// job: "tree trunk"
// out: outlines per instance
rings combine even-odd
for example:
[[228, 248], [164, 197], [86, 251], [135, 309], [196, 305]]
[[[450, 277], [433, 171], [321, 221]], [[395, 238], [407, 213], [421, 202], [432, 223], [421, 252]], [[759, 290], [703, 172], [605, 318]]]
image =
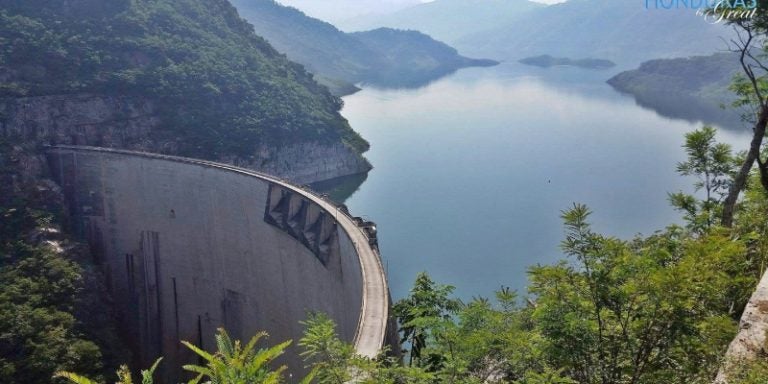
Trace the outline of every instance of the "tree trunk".
[[768, 160], [764, 161], [766, 162], [761, 162], [761, 160], [759, 156], [756, 160], [757, 160], [759, 168], [760, 173], [760, 177], [761, 183], [766, 192], [768, 192]]
[[732, 227], [734, 218], [735, 209], [740, 193], [746, 186], [750, 172], [754, 163], [759, 159], [762, 144], [766, 131], [766, 124], [768, 124], [768, 105], [764, 105], [760, 111], [759, 118], [753, 130], [754, 133], [747, 156], [739, 172], [734, 179], [734, 181], [730, 188], [729, 193], [724, 203], [722, 221], [722, 225], [726, 227]]

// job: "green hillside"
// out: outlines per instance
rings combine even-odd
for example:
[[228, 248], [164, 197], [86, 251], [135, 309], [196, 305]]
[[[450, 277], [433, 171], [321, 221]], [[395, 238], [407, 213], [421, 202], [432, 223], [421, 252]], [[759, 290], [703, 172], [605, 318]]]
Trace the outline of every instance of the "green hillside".
[[289, 61], [253, 32], [253, 28], [239, 17], [235, 8], [227, 0], [151, 0], [143, 1], [117, 0], [106, 2], [100, 0], [54, 1], [31, 0], [22, 2], [1, 0], [0, 9], [0, 97], [13, 97], [72, 93], [137, 94], [157, 102], [168, 136], [181, 138], [182, 154], [205, 157], [227, 154], [249, 155], [256, 145], [308, 141], [345, 141], [360, 151], [367, 149], [367, 143], [354, 133], [338, 112], [342, 103], [300, 66]]
[[307, 16], [297, 9], [283, 6], [272, 0], [233, 0], [242, 15], [254, 25], [257, 34], [266, 38], [275, 48], [284, 53], [292, 60], [302, 64], [311, 72], [315, 73], [321, 81], [338, 89], [340, 79], [348, 84], [363, 83], [392, 87], [420, 85], [463, 67], [496, 64], [492, 61], [468, 59], [462, 56], [454, 49], [419, 32], [386, 29], [350, 34], [344, 33], [328, 23]]

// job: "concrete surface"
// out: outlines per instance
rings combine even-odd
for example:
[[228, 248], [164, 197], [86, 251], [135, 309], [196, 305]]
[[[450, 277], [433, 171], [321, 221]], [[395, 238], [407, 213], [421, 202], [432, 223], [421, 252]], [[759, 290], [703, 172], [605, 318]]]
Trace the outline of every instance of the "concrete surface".
[[359, 354], [372, 358], [392, 339], [393, 329], [387, 330], [390, 304], [388, 287], [377, 249], [369, 245], [368, 239], [357, 225], [331, 202], [301, 188], [265, 174], [212, 162], [137, 152], [90, 147], [60, 146], [47, 150], [50, 169], [69, 202], [76, 231], [90, 244], [96, 261], [103, 267], [122, 322], [122, 327], [137, 357], [135, 363], [147, 367], [157, 356], [164, 356], [162, 378], [169, 383], [184, 378], [178, 366], [199, 361], [178, 342], [184, 339], [210, 350], [215, 348], [214, 333], [218, 327], [225, 327], [233, 337], [246, 340], [262, 329], [270, 333], [270, 345], [292, 338], [295, 343], [280, 362], [289, 365], [292, 382], [305, 372], [295, 344], [304, 329], [298, 322], [306, 318], [307, 311], [323, 311], [336, 321], [341, 338], [353, 344]]

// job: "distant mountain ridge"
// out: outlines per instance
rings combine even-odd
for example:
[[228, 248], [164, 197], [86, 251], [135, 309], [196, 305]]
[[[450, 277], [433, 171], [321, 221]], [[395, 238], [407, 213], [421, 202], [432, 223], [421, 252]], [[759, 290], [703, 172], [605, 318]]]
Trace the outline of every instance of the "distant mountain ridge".
[[558, 57], [599, 57], [613, 61], [620, 65], [636, 65], [649, 59], [680, 57], [694, 55], [708, 55], [725, 46], [720, 37], [730, 37], [733, 31], [722, 25], [711, 25], [691, 9], [646, 9], [642, 0], [573, 0], [548, 6], [523, 0], [434, 0], [436, 1], [405, 9], [389, 15], [370, 19], [360, 18], [341, 24], [345, 28], [399, 27], [420, 30], [439, 40], [447, 42], [466, 55], [486, 57], [498, 60], [518, 60], [526, 57], [547, 54]]
[[623, 64], [635, 65], [650, 59], [681, 57], [695, 55], [707, 55], [725, 47], [721, 38], [731, 36], [732, 32], [728, 27], [709, 23], [690, 9], [646, 9], [642, 1], [590, 0], [570, 0], [566, 2], [531, 11], [526, 16], [495, 30], [469, 35], [454, 44], [472, 54], [495, 52], [494, 58], [514, 58], [546, 53], [556, 56], [571, 57], [599, 57]]
[[272, 0], [232, 0], [241, 15], [254, 25], [256, 33], [266, 39], [279, 51], [287, 55], [289, 59], [302, 64], [321, 82], [330, 87], [337, 94], [349, 93], [351, 84], [362, 83], [396, 87], [413, 86], [432, 80], [463, 67], [497, 64], [492, 61], [470, 59], [462, 56], [453, 48], [419, 32], [384, 29], [349, 34], [339, 30], [331, 24], [309, 17], [297, 9], [283, 6]]
[[420, 4], [386, 15], [374, 15], [346, 20], [338, 24], [343, 30], [352, 31], [357, 31], [382, 27], [417, 30], [425, 33], [449, 44], [454, 44], [469, 33], [476, 33], [501, 27], [533, 10], [545, 8], [545, 5], [527, 0], [437, 0], [432, 2]]

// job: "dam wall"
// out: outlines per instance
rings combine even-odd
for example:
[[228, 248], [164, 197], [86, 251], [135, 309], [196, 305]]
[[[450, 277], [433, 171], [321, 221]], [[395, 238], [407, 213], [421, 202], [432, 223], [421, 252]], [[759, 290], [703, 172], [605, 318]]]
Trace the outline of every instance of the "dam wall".
[[390, 299], [376, 244], [345, 210], [304, 189], [264, 174], [219, 163], [145, 153], [89, 147], [59, 146], [46, 150], [52, 176], [60, 184], [71, 211], [74, 232], [89, 243], [96, 263], [102, 267], [121, 322], [121, 328], [135, 356], [134, 363], [146, 367], [159, 356], [165, 357], [161, 367], [162, 382], [173, 383], [185, 377], [179, 369], [183, 364], [198, 363], [197, 357], [179, 343], [181, 339], [215, 351], [215, 330], [223, 326], [233, 338], [247, 340], [258, 331], [268, 331], [270, 346], [289, 339], [295, 340], [279, 363], [287, 364], [295, 382], [304, 371], [296, 343], [304, 330], [300, 323], [310, 310], [326, 313], [337, 323], [337, 331], [342, 339], [353, 344], [360, 355], [373, 357], [394, 337], [389, 318]]

